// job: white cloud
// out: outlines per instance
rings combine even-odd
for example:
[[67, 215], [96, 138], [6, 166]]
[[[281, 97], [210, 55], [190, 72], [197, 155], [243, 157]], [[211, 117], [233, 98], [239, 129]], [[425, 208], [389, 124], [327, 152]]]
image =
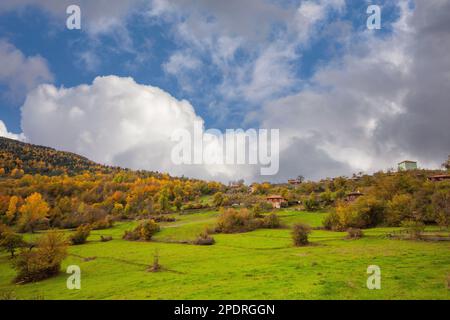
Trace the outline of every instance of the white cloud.
[[[209, 90], [216, 93], [219, 99], [226, 104], [226, 102], [244, 101], [249, 102], [246, 110], [233, 110], [234, 113], [248, 111], [249, 108], [275, 98], [293, 89], [296, 84], [297, 72], [293, 67], [301, 56], [298, 52], [298, 45], [305, 47], [316, 30], [316, 25], [322, 22], [332, 10], [340, 11], [345, 8], [345, 0], [326, 0], [302, 1], [298, 3], [281, 3], [270, 1], [251, 0], [245, 1], [233, 0], [224, 2], [219, 0], [200, 1], [186, 0], [175, 1], [153, 0], [149, 14], [154, 19], [160, 19], [172, 25], [172, 33], [184, 50], [189, 47], [188, 61], [193, 58], [209, 62], [202, 65], [197, 65], [198, 71], [207, 73], [211, 71], [212, 64], [221, 77], [221, 82]], [[195, 83], [195, 85], [202, 85], [197, 74], [185, 74], [178, 77], [182, 88], [191, 89], [185, 83]], [[237, 52], [242, 54], [236, 59]], [[228, 111], [223, 110], [220, 114], [224, 114]]]
[[[297, 170], [307, 177], [322, 178], [328, 172], [335, 174], [350, 174], [361, 170], [370, 172], [395, 167], [396, 163], [407, 158], [417, 159], [422, 167], [437, 168], [450, 151], [450, 132], [447, 128], [450, 117], [450, 109], [448, 104], [450, 88], [450, 57], [444, 53], [450, 49], [450, 36], [442, 32], [448, 25], [449, 1], [439, 3], [419, 2], [415, 8], [408, 7], [405, 0], [398, 4], [401, 9], [401, 15], [391, 35], [380, 38], [375, 36], [373, 32], [364, 31], [360, 38], [348, 47], [345, 54], [317, 71], [308, 85], [294, 94], [266, 104], [262, 112], [258, 113], [261, 126], [282, 128], [281, 177], [286, 178]], [[314, 154], [315, 162], [304, 156]]]
[[23, 134], [16, 134], [8, 132], [7, 128], [3, 121], [1, 119], [0, 121], [0, 137], [5, 137], [7, 138], [22, 141], [26, 140]]
[[[189, 102], [177, 100], [159, 88], [137, 84], [132, 78], [121, 78], [116, 76], [96, 77], [91, 85], [82, 85], [72, 88], [57, 88], [52, 85], [42, 85], [29, 94], [22, 108], [22, 129], [29, 142], [53, 147], [60, 150], [68, 150], [85, 156], [97, 162], [137, 169], [160, 171], [166, 171], [174, 175], [184, 175], [200, 178], [226, 180], [236, 177], [253, 175], [254, 168], [218, 165], [176, 165], [171, 159], [171, 152], [176, 143], [171, 140], [172, 135], [176, 130], [185, 129], [192, 132], [195, 122], [204, 121], [195, 114], [194, 109]], [[223, 145], [213, 141], [206, 145], [211, 150], [221, 150]]]
[[0, 12], [4, 11], [21, 10], [30, 7], [37, 7], [42, 9], [49, 13], [60, 22], [61, 28], [65, 28], [65, 21], [67, 18], [66, 10], [69, 5], [77, 4], [81, 7], [82, 21], [82, 28], [93, 35], [112, 32], [115, 28], [122, 27], [126, 18], [135, 5], [136, 7], [145, 1], [139, 0], [98, 0], [94, 1], [88, 0], [80, 0], [75, 2], [71, 0], [2, 0], [0, 3]]
[[26, 92], [32, 89], [43, 82], [49, 82], [53, 81], [53, 76], [48, 67], [46, 60], [40, 56], [34, 56], [26, 57], [23, 53], [10, 43], [3, 39], [0, 39], [0, 83], [6, 86], [8, 90], [5, 97], [11, 99], [14, 101], [20, 101], [25, 96]]

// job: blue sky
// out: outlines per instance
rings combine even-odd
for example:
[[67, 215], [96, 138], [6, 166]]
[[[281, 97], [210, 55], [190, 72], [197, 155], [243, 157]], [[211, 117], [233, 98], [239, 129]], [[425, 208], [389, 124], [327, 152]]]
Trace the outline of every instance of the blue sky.
[[[164, 102], [176, 106], [176, 110], [188, 111], [190, 119], [167, 119], [162, 128], [177, 128], [197, 117], [203, 120], [206, 128], [276, 128], [281, 130], [281, 169], [275, 180], [282, 180], [300, 174], [313, 179], [362, 171], [371, 172], [392, 167], [404, 158], [417, 159], [423, 167], [437, 167], [450, 151], [448, 132], [440, 130], [443, 119], [448, 118], [447, 57], [448, 33], [442, 32], [450, 18], [450, 1], [381, 0], [377, 1], [335, 0], [270, 1], [158, 0], [85, 1], [51, 0], [4, 0], [0, 5], [0, 62], [5, 66], [0, 73], [0, 119], [6, 126], [3, 134], [37, 143], [80, 153], [97, 161], [139, 168], [181, 172], [165, 166], [167, 155], [163, 153], [164, 138], [144, 127], [163, 121], [163, 117], [143, 119], [120, 111], [123, 103], [136, 113], [146, 115], [152, 107], [156, 115], [164, 113], [168, 107], [151, 105]], [[104, 158], [90, 147], [93, 142], [109, 145], [111, 141], [103, 138], [112, 130], [120, 130], [116, 139], [127, 141], [113, 152], [106, 148]], [[67, 30], [65, 8], [70, 4], [79, 4], [82, 13], [81, 30]], [[379, 5], [382, 10], [382, 30], [368, 30], [366, 26], [368, 5]], [[123, 101], [110, 100], [110, 92], [118, 83], [122, 83]], [[153, 95], [154, 100], [138, 100], [151, 87], [163, 90]], [[247, 173], [247, 168], [229, 171], [228, 177], [239, 178]], [[65, 121], [63, 128], [74, 134], [58, 135], [61, 127], [51, 124], [52, 118], [56, 122]], [[83, 122], [72, 122], [73, 112], [88, 115]], [[117, 76], [94, 84], [95, 78], [109, 75]], [[141, 151], [148, 143], [152, 149], [151, 157]], [[266, 179], [248, 172], [247, 179]], [[100, 108], [109, 108], [110, 118], [104, 116]], [[112, 118], [119, 123], [119, 129], [111, 127]], [[214, 170], [199, 168], [217, 178]], [[73, 92], [77, 93], [72, 102], [66, 101]], [[129, 76], [138, 86], [126, 81]], [[194, 109], [187, 110], [183, 100]], [[191, 175], [204, 177], [196, 171]], [[133, 96], [125, 94], [137, 90]]]
[[[172, 54], [180, 50], [191, 50], [189, 44], [179, 39], [174, 31], [175, 24], [155, 17], [144, 16], [141, 12], [133, 13], [125, 19], [124, 24], [133, 45], [133, 49], [123, 48], [119, 37], [114, 30], [94, 36], [90, 34], [88, 29], [72, 30], [65, 29], [64, 12], [56, 17], [37, 5], [30, 5], [20, 9], [3, 12], [0, 17], [0, 38], [5, 39], [19, 50], [26, 56], [39, 55], [45, 59], [54, 78], [53, 84], [57, 86], [71, 87], [85, 83], [91, 83], [95, 76], [105, 75], [131, 76], [139, 83], [157, 86], [179, 99], [188, 99], [195, 107], [197, 112], [205, 119], [206, 123], [219, 128], [244, 127], [251, 125], [243, 121], [248, 109], [258, 108], [265, 100], [254, 101], [240, 98], [225, 98], [217, 88], [223, 80], [223, 71], [213, 65], [209, 52], [199, 52], [196, 57], [202, 61], [202, 67], [188, 75], [195, 84], [202, 87], [195, 90], [185, 90], [176, 77], [164, 71], [164, 65]], [[296, 57], [289, 62], [293, 72], [295, 84], [281, 89], [266, 99], [289, 94], [306, 84], [317, 69], [335, 58], [342, 51], [342, 44], [334, 38], [333, 33], [324, 30], [335, 22], [346, 23], [353, 34], [365, 28], [367, 17], [366, 11], [367, 5], [361, 1], [348, 1], [345, 11], [339, 12], [331, 9], [326, 20], [318, 27], [323, 33], [319, 32], [306, 43], [295, 47]], [[0, 119], [4, 121], [10, 131], [20, 132], [20, 108], [24, 97], [17, 99], [9, 99], [1, 96]], [[398, 17], [398, 9], [391, 4], [378, 1], [385, 9], [383, 16], [385, 27], [376, 36], [382, 37], [384, 33], [389, 32], [389, 24]], [[250, 60], [255, 59], [255, 53], [243, 48], [235, 54], [228, 67], [230, 70], [239, 68]], [[274, 24], [261, 42], [275, 40], [285, 27], [279, 20], [278, 25]], [[227, 110], [227, 117], [222, 120], [210, 106], [218, 103]], [[81, 56], [87, 52], [95, 54], [98, 60], [90, 66], [83, 62]], [[296, 2], [279, 3], [292, 11], [300, 4]], [[3, 83], [0, 92], [4, 93], [7, 89]]]

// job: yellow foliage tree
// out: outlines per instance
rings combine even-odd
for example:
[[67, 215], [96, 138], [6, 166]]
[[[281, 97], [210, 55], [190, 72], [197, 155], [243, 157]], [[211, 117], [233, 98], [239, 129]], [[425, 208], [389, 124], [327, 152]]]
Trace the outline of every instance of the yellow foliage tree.
[[46, 201], [43, 199], [41, 194], [37, 193], [33, 193], [33, 194], [26, 198], [24, 205], [20, 207], [19, 212], [20, 212], [19, 225], [20, 230], [25, 232], [29, 231], [33, 233], [38, 223], [39, 223], [46, 219], [49, 211], [49, 207]]
[[10, 199], [8, 209], [6, 213], [6, 216], [8, 220], [10, 222], [14, 220], [17, 210], [17, 206], [19, 199], [17, 196], [12, 196]]

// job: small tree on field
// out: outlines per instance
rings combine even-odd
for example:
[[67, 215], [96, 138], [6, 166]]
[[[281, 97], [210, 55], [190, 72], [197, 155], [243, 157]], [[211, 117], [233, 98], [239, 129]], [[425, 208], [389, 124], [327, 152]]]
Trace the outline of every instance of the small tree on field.
[[153, 257], [153, 262], [152, 266], [149, 269], [150, 272], [156, 272], [160, 271], [162, 267], [159, 262], [159, 251], [160, 250], [156, 249], [154, 254]]
[[71, 234], [70, 240], [73, 245], [77, 245], [84, 244], [89, 236], [91, 231], [91, 226], [89, 225], [82, 225], [77, 228], [75, 233], [72, 236]]
[[63, 234], [55, 231], [52, 231], [40, 237], [34, 249], [23, 249], [15, 261], [14, 266], [18, 273], [15, 281], [19, 283], [25, 283], [39, 281], [53, 276], [59, 273], [62, 261], [67, 255], [67, 243]]
[[308, 237], [311, 232], [311, 228], [308, 225], [300, 223], [301, 224], [295, 224], [293, 227], [292, 234], [293, 242], [295, 246], [304, 246], [308, 245], [309, 241], [308, 242]]
[[24, 246], [25, 245], [25, 241], [23, 239], [20, 235], [10, 232], [3, 234], [1, 239], [0, 240], [0, 246], [3, 250], [8, 252], [11, 254], [11, 258], [14, 258], [16, 250]]
[[153, 235], [160, 231], [160, 226], [153, 220], [147, 220], [139, 223], [139, 224], [134, 230], [130, 231], [126, 231], [123, 237], [123, 239], [132, 241], [136, 241], [140, 240], [145, 241], [149, 241], [152, 239]]

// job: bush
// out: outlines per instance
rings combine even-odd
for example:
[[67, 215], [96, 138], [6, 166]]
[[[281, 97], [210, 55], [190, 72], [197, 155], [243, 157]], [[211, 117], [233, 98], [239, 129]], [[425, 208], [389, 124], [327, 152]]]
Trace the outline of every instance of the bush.
[[89, 225], [82, 225], [77, 228], [75, 233], [74, 234], [70, 236], [70, 242], [74, 245], [78, 245], [86, 243], [86, 241], [90, 234], [91, 230], [91, 226]]
[[111, 236], [103, 236], [103, 234], [100, 238], [101, 242], [108, 242], [113, 240], [113, 237]]
[[308, 237], [311, 232], [311, 228], [308, 225], [300, 223], [301, 224], [295, 224], [293, 227], [292, 234], [293, 242], [295, 246], [304, 246], [308, 245], [309, 241], [308, 242]]
[[139, 224], [134, 230], [130, 231], [126, 231], [123, 237], [123, 239], [132, 241], [136, 241], [140, 240], [145, 241], [149, 241], [152, 239], [153, 235], [160, 231], [160, 226], [153, 220], [147, 220], [139, 223]]
[[26, 283], [38, 281], [51, 277], [59, 273], [62, 261], [67, 256], [67, 244], [63, 234], [55, 231], [51, 231], [40, 238], [35, 249], [23, 249], [15, 261], [14, 266], [18, 273], [15, 279], [15, 283]]
[[264, 217], [262, 221], [262, 225], [264, 228], [273, 229], [278, 228], [282, 225], [281, 224], [280, 220], [277, 214], [272, 213]]
[[153, 220], [158, 223], [163, 222], [175, 222], [176, 220], [177, 219], [171, 216], [161, 215], [157, 215], [159, 216], [153, 216], [149, 217], [149, 219]]
[[308, 198], [303, 201], [304, 206], [307, 211], [315, 211], [319, 209], [320, 207], [320, 205], [319, 200], [318, 202], [314, 193], [312, 193]]
[[197, 239], [194, 242], [195, 245], [211, 245], [215, 244], [215, 239], [211, 236], [205, 231], [198, 235]]
[[106, 217], [93, 223], [92, 224], [92, 230], [102, 230], [112, 228], [114, 225], [114, 219], [110, 216], [106, 216]]
[[227, 209], [219, 216], [216, 231], [216, 232], [223, 233], [235, 233], [251, 231], [257, 229], [259, 222], [255, 218], [254, 214], [250, 212], [246, 209], [237, 210], [233, 209]]
[[323, 222], [324, 227], [326, 230], [330, 230], [337, 231], [340, 229], [339, 217], [335, 211], [332, 212], [326, 216]]
[[372, 196], [364, 196], [351, 203], [338, 203], [336, 209], [325, 219], [324, 224], [326, 229], [338, 231], [344, 231], [350, 228], [361, 228], [359, 229], [374, 227], [378, 225], [384, 221], [384, 217], [385, 209], [382, 201], [379, 200]]
[[355, 228], [349, 228], [347, 231], [348, 235], [347, 236], [348, 239], [359, 239], [363, 237], [363, 231], [361, 229]]

